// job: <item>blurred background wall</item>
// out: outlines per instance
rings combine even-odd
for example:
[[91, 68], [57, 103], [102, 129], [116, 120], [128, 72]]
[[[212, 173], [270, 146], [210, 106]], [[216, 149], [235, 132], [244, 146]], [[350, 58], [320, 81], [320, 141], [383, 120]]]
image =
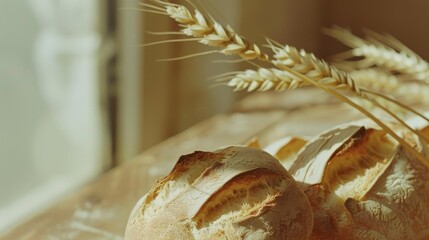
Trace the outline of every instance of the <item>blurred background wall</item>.
[[[368, 29], [382, 33], [389, 33], [416, 52], [425, 59], [429, 60], [429, 47], [427, 43], [429, 39], [429, 30], [428, 25], [429, 21], [425, 13], [429, 8], [429, 1], [418, 0], [404, 1], [397, 1], [381, 0], [373, 1], [369, 0], [355, 1], [327, 0], [322, 6], [321, 12], [323, 12], [322, 20], [323, 26], [328, 26], [337, 25], [349, 28], [359, 34], [364, 29]], [[329, 55], [334, 53], [343, 48], [335, 41], [326, 37], [323, 37], [321, 46], [323, 46], [321, 50], [322, 55]]]
[[[106, 170], [130, 159], [142, 151], [167, 138], [215, 114], [228, 111], [233, 108], [235, 102], [246, 94], [233, 93], [228, 87], [212, 87], [214, 83], [208, 79], [218, 74], [252, 67], [244, 63], [215, 63], [216, 60], [231, 59], [216, 54], [178, 61], [158, 62], [159, 59], [178, 57], [212, 49], [195, 43], [174, 43], [145, 47], [140, 44], [175, 38], [178, 36], [156, 36], [146, 33], [150, 31], [174, 31], [178, 28], [170, 18], [141, 12], [137, 0], [0, 0], [0, 184], [0, 231], [42, 209], [64, 194], [93, 179]], [[429, 2], [421, 0], [404, 1], [370, 0], [353, 1], [331, 0], [202, 0], [209, 12], [223, 24], [230, 24], [241, 34], [251, 41], [262, 45], [266, 36], [285, 43], [314, 52], [323, 58], [344, 49], [342, 45], [322, 35], [320, 29], [334, 24], [350, 28], [358, 33], [365, 28], [392, 34], [426, 59], [429, 59], [429, 32], [427, 26], [426, 12], [429, 8]]]

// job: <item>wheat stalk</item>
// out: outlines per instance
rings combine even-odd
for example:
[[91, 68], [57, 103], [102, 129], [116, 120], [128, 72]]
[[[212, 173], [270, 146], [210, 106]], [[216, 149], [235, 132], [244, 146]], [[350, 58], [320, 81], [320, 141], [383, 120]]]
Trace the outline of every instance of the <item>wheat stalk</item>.
[[197, 10], [193, 14], [184, 6], [159, 0], [151, 0], [160, 6], [144, 4], [148, 7], [153, 9], [148, 11], [171, 16], [182, 28], [181, 32], [186, 35], [194, 37], [198, 39], [200, 43], [221, 48], [219, 52], [227, 55], [231, 55], [235, 54], [249, 60], [258, 59], [272, 64], [277, 68], [320, 88], [325, 91], [333, 95], [342, 101], [350, 105], [371, 119], [400, 143], [408, 151], [425, 165], [429, 168], [429, 164], [425, 157], [401, 138], [389, 127], [368, 111], [337, 91], [338, 87], [347, 89], [354, 94], [360, 97], [367, 99], [396, 119], [399, 122], [417, 135], [427, 141], [420, 133], [409, 126], [395, 114], [369, 97], [359, 88], [348, 74], [328, 65], [327, 63], [304, 51], [299, 51], [292, 47], [288, 46], [283, 47], [275, 46], [273, 42], [267, 41], [274, 52], [274, 59], [270, 60], [268, 55], [264, 54], [256, 44], [250, 44], [243, 38], [234, 32], [231, 27], [225, 28], [213, 20], [213, 18], [207, 19], [201, 12]]
[[[325, 33], [338, 40], [352, 49], [348, 51], [336, 55], [338, 61], [344, 61], [356, 68], [368, 68], [374, 66], [382, 67], [390, 71], [411, 75], [415, 79], [429, 83], [429, 63], [424, 60], [419, 56], [397, 40], [388, 35], [384, 36], [380, 34], [369, 32], [367, 38], [365, 39], [360, 38], [343, 28], [336, 27], [334, 28], [325, 30]], [[363, 57], [363, 59], [355, 61], [347, 60], [353, 57]]]

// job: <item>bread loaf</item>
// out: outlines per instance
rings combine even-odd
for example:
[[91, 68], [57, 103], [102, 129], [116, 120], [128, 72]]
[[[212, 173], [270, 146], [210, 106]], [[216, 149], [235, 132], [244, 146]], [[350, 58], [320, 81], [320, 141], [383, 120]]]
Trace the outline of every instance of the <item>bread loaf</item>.
[[309, 239], [313, 226], [313, 218], [310, 205], [305, 195], [293, 179], [275, 158], [260, 150], [252, 148], [235, 146], [214, 152], [197, 152], [181, 157], [169, 175], [158, 182], [139, 202], [134, 209], [127, 226], [125, 239], [248, 239]]
[[[429, 173], [427, 168], [405, 151], [385, 132], [370, 124], [361, 122], [341, 126], [314, 137], [300, 150], [290, 167], [289, 171], [296, 181], [300, 183], [312, 206], [314, 217], [314, 227], [311, 239], [429, 239], [429, 183]], [[423, 145], [414, 137], [401, 127], [392, 125], [393, 129], [399, 134], [411, 145], [423, 153]], [[427, 134], [427, 128], [423, 128], [422, 133]], [[280, 156], [274, 152], [273, 155]]]

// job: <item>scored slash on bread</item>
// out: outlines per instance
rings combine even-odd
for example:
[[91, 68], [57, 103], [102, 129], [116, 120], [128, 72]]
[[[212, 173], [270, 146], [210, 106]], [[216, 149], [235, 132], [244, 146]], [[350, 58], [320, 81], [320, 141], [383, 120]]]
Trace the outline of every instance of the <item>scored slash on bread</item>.
[[129, 221], [126, 233], [126, 239], [308, 239], [313, 225], [313, 219], [310, 205], [305, 195], [293, 179], [275, 158], [264, 152], [256, 149], [236, 146], [220, 150], [213, 153], [207, 152], [197, 152], [181, 157], [169, 175], [157, 183], [155, 187], [146, 195], [134, 210]]

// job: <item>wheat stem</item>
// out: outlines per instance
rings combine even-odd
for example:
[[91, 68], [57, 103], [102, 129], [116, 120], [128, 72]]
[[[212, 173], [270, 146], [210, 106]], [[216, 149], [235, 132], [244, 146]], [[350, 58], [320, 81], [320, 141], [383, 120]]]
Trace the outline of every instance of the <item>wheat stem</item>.
[[419, 112], [405, 105], [400, 102], [386, 96], [382, 94], [370, 90], [364, 89], [366, 90], [361, 90], [365, 92], [376, 96], [387, 100], [394, 103], [399, 106], [415, 114], [425, 120], [429, 122], [429, 118], [428, 118]]
[[[424, 142], [429, 143], [429, 139], [418, 131], [414, 129], [390, 110], [375, 100], [371, 102], [377, 107], [381, 109], [396, 120], [397, 121], [403, 126], [418, 136], [420, 140], [424, 140]], [[363, 89], [362, 92], [364, 91]]]
[[198, 41], [201, 39], [195, 38], [189, 38], [185, 39], [171, 39], [160, 41], [149, 43], [138, 45], [139, 46], [145, 47], [157, 45], [167, 43], [184, 42], [189, 42]]
[[404, 80], [395, 75], [390, 75], [380, 70], [372, 69], [364, 69], [360, 70], [355, 70], [348, 73], [355, 81], [357, 85], [362, 86], [368, 89], [378, 92], [382, 92], [391, 94], [400, 98], [405, 102], [411, 104], [415, 104], [422, 103], [427, 104], [429, 101], [429, 86], [425, 84], [421, 84], [417, 82], [408, 82], [404, 85]]
[[170, 35], [183, 35], [183, 33], [182, 32], [172, 31], [157, 32], [151, 31], [146, 31], [146, 33], [153, 35], [163, 35], [161, 36]]

